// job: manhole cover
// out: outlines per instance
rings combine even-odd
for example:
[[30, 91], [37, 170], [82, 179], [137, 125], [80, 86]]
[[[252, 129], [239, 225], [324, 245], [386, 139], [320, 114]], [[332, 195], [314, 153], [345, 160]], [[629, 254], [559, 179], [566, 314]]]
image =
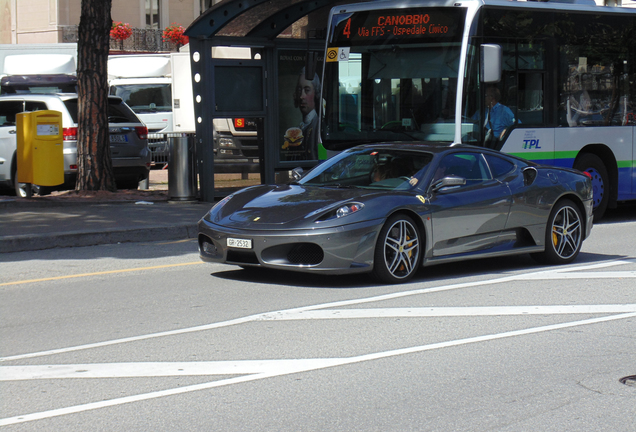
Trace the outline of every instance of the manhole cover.
[[621, 383], [635, 387], [636, 387], [636, 375], [634, 375], [630, 376], [624, 377], [619, 380]]

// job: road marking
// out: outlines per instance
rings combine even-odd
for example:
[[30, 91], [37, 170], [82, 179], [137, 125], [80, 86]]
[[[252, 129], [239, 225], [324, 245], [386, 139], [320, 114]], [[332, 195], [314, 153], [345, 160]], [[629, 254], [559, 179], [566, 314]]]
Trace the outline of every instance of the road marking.
[[524, 280], [541, 279], [545, 280], [552, 279], [598, 279], [621, 278], [636, 278], [636, 271], [616, 271], [614, 272], [577, 272], [575, 273], [557, 272], [549, 274], [545, 274], [541, 275], [535, 274], [528, 275], [527, 277], [519, 278]]
[[[576, 265], [547, 270], [492, 279], [439, 286], [439, 287], [424, 288], [408, 291], [402, 291], [371, 297], [339, 301], [315, 305], [306, 306], [284, 310], [261, 313], [221, 322], [186, 328], [99, 342], [76, 346], [10, 356], [0, 357], [0, 362], [11, 361], [53, 355], [103, 347], [157, 338], [211, 330], [256, 321], [267, 320], [270, 315], [285, 313], [292, 313], [348, 306], [391, 300], [404, 297], [445, 291], [511, 282], [518, 280], [524, 280], [533, 275], [538, 274], [547, 275], [546, 280], [554, 273], [566, 273], [581, 270], [591, 270], [635, 263], [636, 259], [623, 259], [585, 265]], [[187, 263], [181, 265], [197, 264], [195, 263]]]
[[456, 340], [369, 354], [347, 358], [301, 360], [291, 365], [289, 360], [282, 360], [280, 365], [292, 367], [288, 369], [281, 367], [276, 367], [253, 374], [205, 383], [143, 394], [73, 406], [0, 419], [0, 426], [10, 425], [49, 418], [92, 410], [187, 393], [279, 376], [368, 361], [463, 345], [562, 329], [636, 317], [636, 313], [630, 313], [538, 327]]
[[[137, 377], [207, 375], [231, 375], [251, 373], [269, 373], [272, 365], [278, 366], [286, 361], [281, 360], [271, 361], [262, 361], [220, 361], [198, 362], [153, 362], [64, 365], [12, 366], [0, 366], [0, 381], [32, 379], [75, 378]], [[544, 315], [616, 313], [629, 313], [636, 312], [636, 304], [629, 305], [586, 305], [475, 307], [394, 308], [306, 311], [270, 314], [263, 316], [263, 320], [300, 320], [333, 319], [443, 317], [468, 316]], [[289, 364], [282, 367], [291, 369], [297, 360], [288, 360]]]
[[0, 283], [0, 287], [5, 286], [25, 284], [30, 283], [51, 281], [94, 276], [140, 271], [159, 269], [165, 268], [204, 264], [203, 260], [195, 262], [172, 264], [144, 267], [114, 270], [79, 274], [60, 276], [36, 279], [16, 281], [12, 282]]
[[297, 320], [380, 318], [410, 318], [433, 317], [486, 316], [531, 315], [591, 314], [608, 313], [623, 313], [636, 312], [636, 304], [618, 305], [568, 305], [534, 306], [454, 307], [422, 307], [358, 309], [345, 309], [313, 311], [282, 312], [264, 315], [263, 320]]
[[280, 360], [251, 360], [229, 361], [177, 362], [137, 362], [78, 364], [8, 366], [0, 367], [0, 381], [82, 378], [122, 378], [145, 377], [194, 376], [219, 375], [272, 374], [279, 374], [285, 371], [293, 370], [318, 369], [340, 364], [341, 359], [282, 359]]

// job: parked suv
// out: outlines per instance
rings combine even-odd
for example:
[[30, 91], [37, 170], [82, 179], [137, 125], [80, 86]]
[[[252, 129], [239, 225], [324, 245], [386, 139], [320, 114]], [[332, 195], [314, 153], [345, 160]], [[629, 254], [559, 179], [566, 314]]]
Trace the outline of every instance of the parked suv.
[[[78, 94], [68, 93], [66, 94], [17, 94], [0, 96], [0, 185], [15, 188], [16, 194], [24, 196], [24, 192], [17, 180], [16, 172], [17, 168], [16, 157], [17, 142], [16, 127], [16, 113], [44, 110], [53, 110], [61, 112], [63, 133], [64, 173], [64, 185], [54, 189], [74, 189], [77, 176], [77, 144]], [[119, 97], [110, 96], [108, 110], [111, 156], [117, 187], [121, 189], [138, 187], [139, 182], [148, 179], [150, 164], [150, 153], [148, 147], [148, 130], [135, 114]], [[40, 188], [41, 194], [50, 188]]]

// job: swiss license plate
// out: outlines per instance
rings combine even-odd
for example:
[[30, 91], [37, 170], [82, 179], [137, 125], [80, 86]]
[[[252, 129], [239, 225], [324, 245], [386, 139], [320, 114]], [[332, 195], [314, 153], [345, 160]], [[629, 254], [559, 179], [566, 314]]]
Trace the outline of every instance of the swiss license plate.
[[123, 143], [129, 142], [126, 135], [119, 135], [113, 134], [111, 135], [110, 136], [110, 142]]
[[230, 247], [234, 248], [251, 249], [252, 247], [252, 240], [248, 239], [227, 238], [227, 246]]

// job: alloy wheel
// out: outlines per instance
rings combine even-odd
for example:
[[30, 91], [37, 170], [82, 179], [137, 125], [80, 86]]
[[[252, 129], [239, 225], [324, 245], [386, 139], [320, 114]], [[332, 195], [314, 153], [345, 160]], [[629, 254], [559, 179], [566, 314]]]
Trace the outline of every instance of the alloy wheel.
[[386, 267], [392, 276], [399, 279], [403, 279], [409, 277], [417, 267], [417, 263], [419, 259], [419, 252], [420, 250], [418, 232], [416, 228], [408, 221], [403, 219], [399, 219], [388, 229], [384, 242], [384, 259]]
[[579, 214], [575, 209], [569, 206], [563, 206], [556, 214], [552, 223], [552, 243], [555, 253], [562, 259], [568, 259], [578, 252], [581, 241], [581, 237], [582, 225]]

